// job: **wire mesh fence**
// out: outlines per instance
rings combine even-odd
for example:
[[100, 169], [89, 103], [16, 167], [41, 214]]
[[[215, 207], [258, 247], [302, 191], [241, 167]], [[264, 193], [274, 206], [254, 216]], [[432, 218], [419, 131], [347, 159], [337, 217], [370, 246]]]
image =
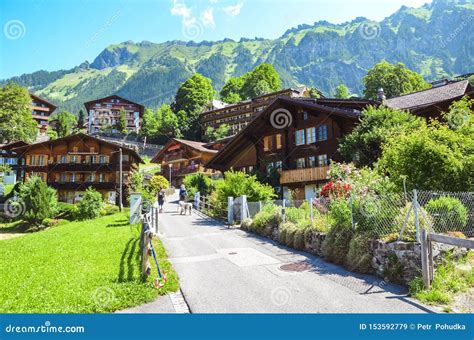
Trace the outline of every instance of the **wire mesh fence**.
[[[310, 225], [320, 217], [327, 217], [331, 209], [331, 205], [333, 201], [344, 202], [345, 206], [350, 212], [350, 223], [353, 229], [376, 239], [413, 241], [419, 240], [420, 230], [424, 229], [432, 232], [448, 234], [459, 237], [474, 237], [474, 193], [455, 193], [420, 191], [415, 190], [411, 192], [391, 193], [383, 195], [377, 195], [369, 193], [347, 195], [343, 197], [329, 199], [325, 197], [319, 197], [308, 200], [277, 200], [266, 202], [247, 202], [248, 217], [253, 218], [264, 209], [265, 205], [274, 205], [281, 208], [277, 211], [281, 212], [283, 221], [293, 221], [308, 220], [310, 221], [301, 225]], [[324, 218], [323, 221], [331, 222], [330, 218]]]
[[194, 208], [198, 211], [206, 215], [214, 218], [221, 221], [226, 222], [228, 221], [228, 205], [229, 204], [213, 200], [210, 196], [204, 196], [196, 195], [194, 203]]

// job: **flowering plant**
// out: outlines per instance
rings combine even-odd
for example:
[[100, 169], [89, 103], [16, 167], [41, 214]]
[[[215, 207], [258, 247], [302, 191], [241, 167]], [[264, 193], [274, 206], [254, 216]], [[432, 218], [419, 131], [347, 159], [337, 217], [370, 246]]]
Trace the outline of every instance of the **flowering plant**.
[[350, 184], [342, 181], [335, 181], [337, 182], [330, 181], [324, 185], [320, 193], [320, 196], [328, 198], [343, 198], [347, 196], [348, 195], [351, 188]]

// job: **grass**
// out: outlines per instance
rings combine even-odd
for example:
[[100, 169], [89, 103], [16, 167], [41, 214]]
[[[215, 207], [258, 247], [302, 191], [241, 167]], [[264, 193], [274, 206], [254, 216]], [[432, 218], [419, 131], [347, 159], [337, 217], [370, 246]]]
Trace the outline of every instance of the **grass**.
[[152, 282], [156, 275], [156, 269], [152, 261], [152, 273], [146, 281], [142, 281], [140, 273], [139, 226], [129, 226], [128, 215], [124, 212], [89, 221], [71, 222], [36, 233], [31, 233], [19, 238], [0, 241], [1, 254], [0, 271], [0, 313], [87, 313], [110, 312], [152, 301], [158, 296], [178, 289], [178, 278], [167, 259], [166, 253], [160, 241], [156, 239], [154, 243], [160, 265], [167, 272], [168, 282], [159, 291], [153, 288]]
[[454, 295], [465, 292], [474, 287], [474, 270], [472, 270], [474, 263], [474, 252], [470, 251], [464, 256], [457, 260], [450, 254], [444, 259], [442, 264], [437, 267], [434, 276], [431, 288], [428, 290], [424, 288], [422, 277], [415, 278], [410, 284], [410, 291], [411, 295], [423, 302], [435, 305], [447, 305], [454, 301]]

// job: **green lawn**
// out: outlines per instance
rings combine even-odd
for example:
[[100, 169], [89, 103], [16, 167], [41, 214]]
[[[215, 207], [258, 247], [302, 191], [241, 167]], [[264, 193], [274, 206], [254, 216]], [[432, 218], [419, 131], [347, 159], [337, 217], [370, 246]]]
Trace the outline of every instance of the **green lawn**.
[[122, 309], [154, 300], [159, 295], [178, 290], [178, 278], [167, 259], [165, 251], [160, 241], [156, 240], [154, 244], [161, 267], [167, 272], [168, 283], [158, 291], [152, 287], [152, 282], [156, 275], [156, 269], [152, 261], [152, 274], [145, 283], [140, 277], [139, 226], [129, 226], [127, 213], [119, 213], [94, 220], [78, 222], [70, 222], [44, 231], [28, 234], [22, 237], [0, 241], [0, 313], [79, 313], [108, 312]]

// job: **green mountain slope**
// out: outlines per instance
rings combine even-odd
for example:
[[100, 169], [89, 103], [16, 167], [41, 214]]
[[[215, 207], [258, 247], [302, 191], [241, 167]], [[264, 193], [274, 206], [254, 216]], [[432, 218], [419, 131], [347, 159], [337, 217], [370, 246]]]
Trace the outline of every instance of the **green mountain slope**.
[[201, 43], [176, 41], [157, 44], [147, 41], [136, 43], [129, 41], [107, 47], [91, 64], [85, 62], [73, 69], [53, 72], [41, 71], [12, 78], [38, 94], [51, 100], [63, 108], [77, 112], [85, 101], [115, 93], [148, 106], [154, 106], [171, 101], [180, 83], [197, 71], [212, 79], [214, 87], [219, 90], [228, 78], [248, 71], [258, 64], [265, 62], [273, 64], [282, 77], [284, 86], [306, 85], [317, 87], [327, 94], [331, 95], [337, 85], [344, 83], [355, 93], [362, 94], [362, 78], [373, 65], [383, 59], [393, 62], [403, 62], [410, 68], [419, 72], [428, 80], [432, 80], [472, 72], [474, 64], [474, 40], [471, 35], [474, 18], [474, 5], [471, 0], [434, 0], [433, 3], [417, 8], [402, 7], [397, 12], [378, 23], [362, 18], [336, 25], [324, 21], [291, 29], [278, 39], [242, 39], [238, 42], [227, 39], [222, 41]]

